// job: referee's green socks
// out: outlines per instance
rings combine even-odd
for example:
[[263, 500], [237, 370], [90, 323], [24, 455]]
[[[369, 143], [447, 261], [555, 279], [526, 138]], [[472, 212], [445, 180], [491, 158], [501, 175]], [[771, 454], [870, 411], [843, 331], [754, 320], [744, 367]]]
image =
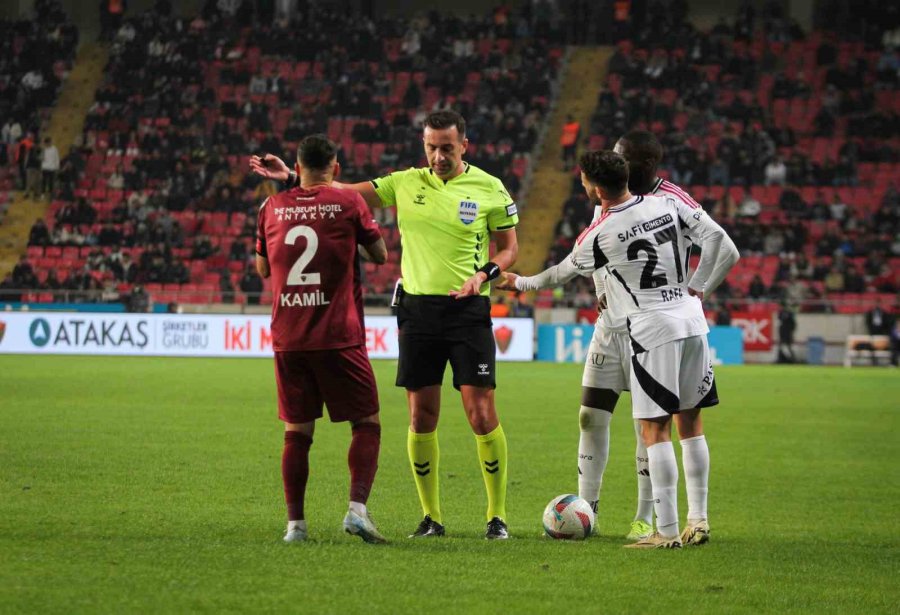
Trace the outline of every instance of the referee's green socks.
[[487, 520], [497, 517], [506, 520], [507, 455], [507, 440], [501, 425], [498, 425], [494, 430], [487, 434], [481, 435], [475, 435], [480, 464], [488, 498]]
[[438, 476], [439, 464], [439, 449], [436, 431], [428, 433], [414, 433], [411, 429], [408, 433], [408, 453], [420, 501], [425, 515], [429, 515], [433, 521], [439, 524], [443, 524], [441, 515], [439, 499], [439, 480]]

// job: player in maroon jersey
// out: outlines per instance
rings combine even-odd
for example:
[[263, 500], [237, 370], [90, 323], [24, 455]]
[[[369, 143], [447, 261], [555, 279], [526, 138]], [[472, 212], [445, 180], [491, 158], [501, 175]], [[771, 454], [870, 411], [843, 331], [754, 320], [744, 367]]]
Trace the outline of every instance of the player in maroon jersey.
[[256, 265], [261, 276], [272, 279], [273, 304], [272, 331], [280, 419], [285, 423], [285, 441], [282, 462], [282, 472], [289, 519], [285, 542], [305, 541], [307, 532], [304, 510], [304, 495], [309, 472], [308, 460], [316, 419], [321, 417], [326, 404], [332, 422], [349, 421], [353, 431], [348, 457], [351, 479], [349, 510], [343, 521], [345, 531], [371, 543], [385, 542], [367, 512], [366, 504], [376, 471], [380, 444], [379, 408], [376, 385], [366, 350], [358, 253], [379, 264], [386, 262], [387, 251], [379, 230], [361, 196], [354, 191], [334, 188], [331, 184], [340, 170], [334, 145], [323, 134], [306, 137], [298, 148], [296, 169], [301, 186], [268, 198], [259, 209]]

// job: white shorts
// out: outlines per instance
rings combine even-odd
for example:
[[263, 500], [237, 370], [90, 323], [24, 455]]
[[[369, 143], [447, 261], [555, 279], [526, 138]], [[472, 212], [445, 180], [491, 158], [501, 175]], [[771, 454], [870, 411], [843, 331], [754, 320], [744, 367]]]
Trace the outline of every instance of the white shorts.
[[582, 386], [599, 389], [609, 389], [618, 394], [625, 390], [629, 390], [631, 369], [631, 348], [628, 334], [611, 332], [607, 329], [596, 328], [593, 334], [585, 362], [582, 381]]
[[664, 417], [677, 413], [682, 410], [712, 406], [718, 404], [714, 375], [707, 338], [703, 335], [670, 342], [634, 355], [632, 359], [631, 387], [634, 419], [646, 419]]

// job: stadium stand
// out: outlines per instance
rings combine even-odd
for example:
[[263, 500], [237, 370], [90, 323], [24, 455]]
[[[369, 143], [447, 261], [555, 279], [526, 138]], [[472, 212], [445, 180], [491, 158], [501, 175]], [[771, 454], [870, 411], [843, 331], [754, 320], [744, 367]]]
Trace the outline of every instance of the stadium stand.
[[60, 2], [52, 0], [38, 0], [34, 6], [34, 18], [30, 20], [0, 20], [0, 115], [3, 119], [0, 131], [0, 224], [4, 218], [14, 189], [25, 189], [26, 165], [31, 154], [39, 162], [40, 148], [34, 149], [35, 144], [40, 142], [41, 128], [49, 113], [49, 108], [55, 103], [61, 85], [71, 68], [78, 42], [78, 30], [62, 10]]
[[[900, 157], [900, 93], [897, 88], [900, 59], [890, 26], [858, 20], [835, 22], [830, 29], [805, 34], [772, 3], [761, 16], [743, 9], [731, 25], [722, 20], [708, 32], [697, 31], [688, 22], [672, 23], [650, 14], [651, 22], [632, 39], [620, 41], [610, 63], [606, 88], [599, 95], [586, 146], [591, 149], [612, 147], [618, 137], [636, 127], [657, 133], [666, 151], [661, 175], [686, 188], [730, 233], [744, 256], [708, 308], [713, 312], [748, 305], [770, 310], [784, 301], [808, 311], [866, 312], [879, 300], [893, 306], [900, 287], [900, 196], [896, 187]], [[569, 252], [573, 242], [592, 217], [577, 175], [573, 175], [572, 192], [563, 209], [546, 265], [555, 264]], [[576, 280], [564, 294], [544, 292], [537, 305], [566, 302], [580, 308], [592, 305], [589, 280]]]
[[[27, 259], [34, 276], [14, 276], [6, 288], [28, 288], [23, 300], [49, 302], [65, 295], [76, 301], [112, 301], [141, 284], [157, 302], [244, 302], [265, 286], [252, 269], [256, 209], [278, 187], [247, 174], [249, 153], [266, 151], [291, 161], [296, 144], [305, 133], [324, 132], [339, 144], [344, 180], [369, 178], [422, 162], [419, 126], [426, 111], [452, 106], [468, 117], [469, 161], [502, 178], [512, 194], [519, 193], [549, 105], [563, 52], [561, 45], [534, 36], [526, 20], [501, 8], [480, 20], [430, 15], [410, 20], [359, 21], [348, 27], [343, 15], [329, 8], [312, 6], [294, 22], [283, 20], [237, 29], [238, 19], [213, 9], [187, 21], [150, 11], [124, 22], [112, 38], [105, 80], [86, 119], [84, 136], [62, 163], [59, 188], [46, 219], [37, 221], [31, 231]], [[388, 293], [399, 273], [399, 236], [390, 211], [378, 213], [393, 255], [387, 265], [377, 268], [366, 265], [367, 288], [374, 295]]]

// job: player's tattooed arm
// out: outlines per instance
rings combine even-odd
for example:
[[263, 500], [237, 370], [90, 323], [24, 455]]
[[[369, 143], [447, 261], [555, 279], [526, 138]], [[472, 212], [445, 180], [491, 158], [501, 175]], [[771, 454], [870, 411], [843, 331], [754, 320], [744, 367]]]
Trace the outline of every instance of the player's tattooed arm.
[[376, 242], [365, 246], [359, 244], [359, 251], [363, 258], [366, 260], [380, 265], [385, 263], [387, 259], [387, 250], [385, 242], [383, 238], [379, 238]]
[[256, 267], [259, 274], [263, 278], [268, 278], [271, 274], [269, 262], [268, 262], [267, 258], [257, 253], [256, 258]]

